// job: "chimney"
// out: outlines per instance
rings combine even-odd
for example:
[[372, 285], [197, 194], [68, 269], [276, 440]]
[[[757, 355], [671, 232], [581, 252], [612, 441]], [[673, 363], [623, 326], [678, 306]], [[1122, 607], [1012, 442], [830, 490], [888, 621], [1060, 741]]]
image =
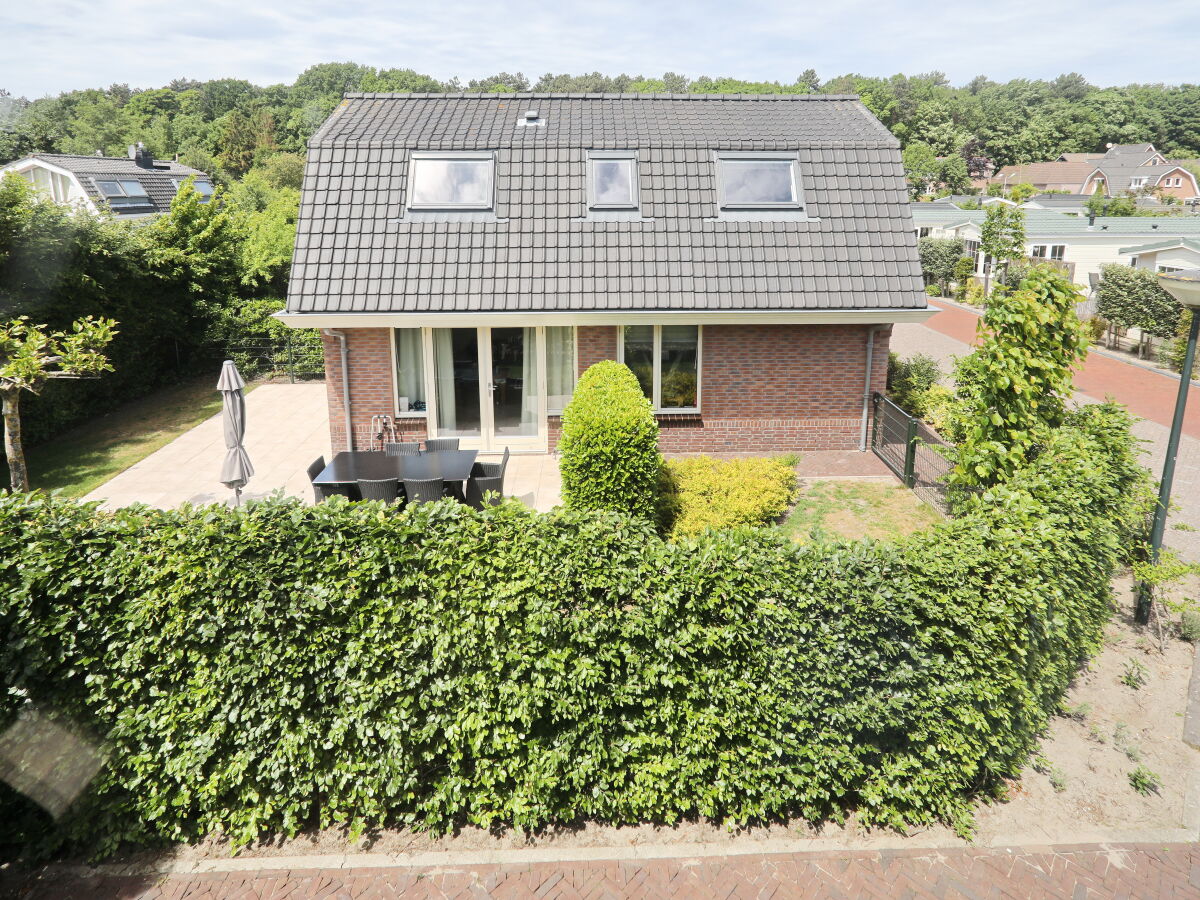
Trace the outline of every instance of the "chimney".
[[136, 165], [143, 168], [153, 168], [153, 158], [142, 142], [139, 142], [135, 145], [129, 145], [128, 150], [129, 158], [135, 161]]

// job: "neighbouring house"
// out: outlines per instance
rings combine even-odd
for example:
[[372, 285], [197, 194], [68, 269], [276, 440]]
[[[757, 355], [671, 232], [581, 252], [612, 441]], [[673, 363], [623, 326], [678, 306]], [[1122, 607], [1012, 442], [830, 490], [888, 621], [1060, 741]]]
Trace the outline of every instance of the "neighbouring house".
[[897, 140], [852, 96], [565, 94], [348, 94], [310, 142], [284, 323], [324, 333], [330, 425], [334, 450], [369, 445], [375, 415], [393, 416], [403, 436], [461, 438], [464, 447], [544, 451], [557, 445], [561, 415], [580, 373], [598, 360], [616, 359], [630, 365], [654, 405], [666, 451], [755, 451], [860, 447], [874, 390], [884, 389], [891, 324], [923, 321], [935, 312], [926, 303]]
[[33, 154], [0, 167], [0, 177], [11, 172], [22, 176], [55, 202], [74, 205], [92, 212], [108, 209], [119, 218], [136, 218], [153, 215], [167, 211], [180, 186], [191, 178], [197, 191], [206, 199], [214, 192], [212, 181], [206, 173], [171, 161], [155, 160], [142, 145], [130, 146], [128, 157], [113, 157], [42, 153]]
[[1197, 230], [1193, 238], [1181, 237], [1134, 245], [1121, 248], [1120, 253], [1130, 257], [1128, 264], [1138, 268], [1144, 268], [1159, 272], [1172, 272], [1188, 269], [1200, 268], [1200, 230]]
[[1009, 186], [1027, 182], [1042, 191], [1059, 191], [1091, 197], [1098, 189], [1104, 196], [1113, 197], [1129, 193], [1144, 193], [1184, 201], [1200, 197], [1200, 187], [1194, 174], [1179, 161], [1169, 160], [1151, 144], [1111, 145], [1104, 154], [1063, 154], [1055, 161], [1005, 166], [985, 181]]
[[[1174, 254], [1161, 256], [1161, 264], [1176, 265], [1167, 259], [1192, 259], [1185, 245], [1200, 240], [1200, 216], [1164, 217], [1150, 216], [1100, 217], [1090, 218], [1039, 209], [1025, 209], [1026, 254], [1030, 259], [1057, 262], [1065, 269], [1076, 284], [1088, 286], [1104, 265], [1112, 263], [1144, 266], [1159, 265], [1150, 261], [1154, 253]], [[976, 259], [976, 275], [984, 275], [990, 265], [979, 249], [981, 229], [986, 213], [982, 210], [963, 210], [928, 204], [912, 209], [914, 226], [922, 236], [962, 238], [968, 253]]]

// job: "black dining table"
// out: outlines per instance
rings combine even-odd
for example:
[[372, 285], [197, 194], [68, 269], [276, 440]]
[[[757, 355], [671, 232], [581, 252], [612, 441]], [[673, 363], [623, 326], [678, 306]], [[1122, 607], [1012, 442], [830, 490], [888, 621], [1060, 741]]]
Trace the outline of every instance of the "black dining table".
[[344, 451], [337, 453], [313, 481], [317, 485], [355, 485], [359, 479], [376, 480], [391, 478], [422, 480], [440, 478], [447, 483], [460, 483], [468, 479], [477, 454], [477, 450], [437, 450], [423, 451], [417, 454], [393, 456], [381, 451]]

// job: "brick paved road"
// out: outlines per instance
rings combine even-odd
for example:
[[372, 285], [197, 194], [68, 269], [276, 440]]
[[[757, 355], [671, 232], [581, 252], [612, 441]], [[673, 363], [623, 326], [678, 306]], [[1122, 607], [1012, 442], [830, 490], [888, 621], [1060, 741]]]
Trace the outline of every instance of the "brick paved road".
[[44, 881], [11, 895], [28, 900], [47, 898], [230, 898], [454, 898], [459, 897], [536, 898], [749, 898], [973, 898], [1094, 900], [1098, 898], [1200, 898], [1200, 844], [1084, 846], [1003, 850], [959, 849], [725, 856], [696, 859], [623, 860], [421, 869], [373, 868], [243, 872], [169, 876], [164, 879], [108, 878]]

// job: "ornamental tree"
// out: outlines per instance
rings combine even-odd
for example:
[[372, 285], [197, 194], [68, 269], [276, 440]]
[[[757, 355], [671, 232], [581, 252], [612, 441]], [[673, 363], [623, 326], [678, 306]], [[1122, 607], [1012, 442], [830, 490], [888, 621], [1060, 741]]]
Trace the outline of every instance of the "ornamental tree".
[[[1008, 263], [1013, 260], [1023, 258], [1025, 254], [1025, 215], [1022, 209], [997, 202], [988, 208], [981, 229], [980, 249], [993, 259], [993, 264], [1002, 264], [1007, 268]], [[985, 295], [989, 291], [989, 274], [985, 274]]]
[[930, 280], [937, 283], [943, 296], [946, 295], [948, 283], [953, 276], [956, 262], [964, 253], [964, 240], [953, 238], [939, 238], [925, 237], [918, 241], [919, 257], [923, 274]]
[[1006, 479], [1030, 460], [1031, 452], [1064, 418], [1066, 401], [1073, 392], [1072, 369], [1086, 357], [1087, 334], [1074, 309], [1082, 299], [1074, 285], [1052, 266], [1034, 266], [1015, 292], [1000, 292], [988, 306], [979, 326], [982, 339], [976, 351], [960, 360], [956, 372], [958, 405], [965, 428], [952, 481], [960, 485], [990, 484]]
[[114, 320], [88, 317], [75, 321], [70, 332], [51, 332], [44, 326], [29, 325], [28, 317], [23, 316], [0, 325], [0, 389], [5, 437], [5, 452], [10, 474], [11, 487], [14, 492], [27, 492], [30, 488], [21, 437], [19, 406], [22, 390], [37, 394], [48, 380], [94, 376], [112, 369], [102, 351], [116, 333]]

